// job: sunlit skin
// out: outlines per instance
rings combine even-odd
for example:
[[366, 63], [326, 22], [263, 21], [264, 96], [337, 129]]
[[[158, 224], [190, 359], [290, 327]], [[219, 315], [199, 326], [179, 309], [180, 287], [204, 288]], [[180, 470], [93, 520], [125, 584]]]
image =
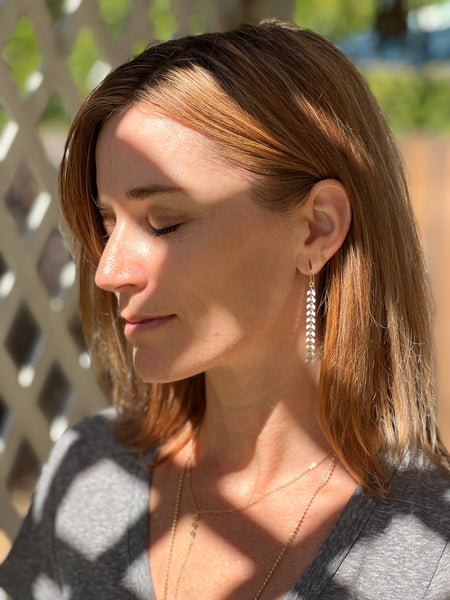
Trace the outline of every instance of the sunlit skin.
[[[305, 299], [310, 267], [316, 272], [321, 268], [319, 254], [331, 255], [341, 244], [350, 218], [340, 188], [332, 182], [296, 213], [278, 213], [259, 206], [252, 197], [254, 182], [249, 174], [227, 163], [215, 146], [199, 133], [140, 104], [106, 123], [100, 134], [96, 154], [98, 199], [108, 239], [96, 273], [96, 285], [116, 295], [127, 339], [132, 346], [136, 374], [148, 382], [170, 382], [205, 372], [207, 408], [198, 440], [195, 481], [205, 503], [215, 501], [243, 503], [299, 471], [329, 449], [315, 417], [319, 366], [304, 363], [304, 339]], [[202, 578], [179, 589], [181, 598], [232, 598], [237, 580], [252, 589], [270, 558], [262, 556], [260, 568], [245, 554], [248, 535], [238, 522], [234, 531], [203, 529], [202, 541], [197, 542], [191, 558], [206, 556], [228, 566], [230, 589], [225, 586], [218, 597]], [[159, 499], [175, 497], [179, 468], [186, 458], [187, 446], [170, 461], [157, 468], [153, 476], [151, 501], [152, 523], [150, 564], [156, 590], [161, 590], [172, 514], [172, 503], [161, 503]], [[258, 527], [252, 534], [252, 553], [264, 550], [267, 535], [277, 549], [288, 537], [303, 497], [301, 492], [294, 504], [287, 494], [285, 507], [269, 502], [257, 507], [252, 517]], [[343, 468], [338, 467], [329, 493], [317, 505], [322, 514], [308, 533], [307, 554], [315, 553], [355, 485]], [[286, 560], [281, 588], [274, 587], [272, 598], [280, 598], [288, 583], [309, 560], [298, 556], [295, 563]], [[182, 505], [178, 532], [188, 537], [190, 505]], [[174, 563], [183, 559], [175, 550]]]
[[[280, 352], [294, 354], [300, 363], [301, 303], [304, 299], [305, 277], [298, 273], [295, 259], [297, 223], [284, 215], [262, 208], [252, 200], [252, 182], [247, 174], [221, 162], [205, 138], [181, 125], [164, 117], [148, 117], [140, 108], [134, 108], [122, 118], [108, 123], [101, 134], [97, 150], [98, 203], [103, 209], [105, 228], [109, 236], [96, 276], [97, 285], [116, 294], [122, 317], [133, 324], [145, 317], [164, 318], [139, 325], [126, 324], [125, 332], [133, 347], [136, 371], [144, 379], [150, 381], [171, 381], [216, 368], [244, 369], [270, 351], [264, 361], [280, 360]], [[147, 188], [147, 194], [135, 190]]]

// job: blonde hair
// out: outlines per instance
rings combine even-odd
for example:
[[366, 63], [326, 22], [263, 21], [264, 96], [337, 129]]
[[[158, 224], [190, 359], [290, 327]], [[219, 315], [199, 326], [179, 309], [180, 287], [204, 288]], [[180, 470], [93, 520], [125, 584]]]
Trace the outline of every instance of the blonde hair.
[[164, 442], [189, 422], [195, 427], [202, 419], [205, 403], [202, 373], [183, 381], [166, 384], [143, 383], [133, 373], [131, 353], [118, 320], [117, 305], [113, 294], [94, 287], [94, 274], [105, 243], [102, 222], [92, 199], [96, 197], [95, 147], [99, 132], [106, 121], [136, 103], [145, 103], [212, 139], [227, 160], [255, 175], [255, 200], [275, 211], [291, 210], [302, 202], [315, 182], [334, 177], [346, 187], [353, 208], [352, 226], [343, 245], [322, 270], [319, 287], [322, 352], [319, 417], [324, 432], [338, 456], [358, 482], [374, 493], [386, 494], [387, 478], [382, 453], [399, 458], [407, 448], [413, 456], [419, 450], [447, 469], [450, 460], [440, 441], [435, 419], [434, 365], [431, 329], [432, 304], [423, 256], [409, 199], [401, 158], [381, 111], [357, 68], [336, 48], [319, 35], [283, 22], [267, 21], [257, 26], [242, 26], [230, 32], [192, 36], [155, 45], [110, 73], [83, 103], [69, 134], [60, 174], [60, 193], [62, 210], [75, 247], [79, 266], [80, 304], [85, 336], [101, 386], [119, 409], [118, 437], [131, 448], [141, 452]]

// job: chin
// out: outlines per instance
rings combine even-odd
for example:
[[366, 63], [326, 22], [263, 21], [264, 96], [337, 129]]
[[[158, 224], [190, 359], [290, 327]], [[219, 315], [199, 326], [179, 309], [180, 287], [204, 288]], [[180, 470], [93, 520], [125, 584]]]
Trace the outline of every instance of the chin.
[[165, 358], [160, 355], [156, 356], [152, 351], [151, 357], [148, 352], [135, 348], [133, 352], [133, 362], [136, 375], [145, 382], [157, 384], [168, 383], [172, 383], [189, 378], [202, 372], [204, 370], [198, 365], [195, 366], [187, 364], [183, 361]]

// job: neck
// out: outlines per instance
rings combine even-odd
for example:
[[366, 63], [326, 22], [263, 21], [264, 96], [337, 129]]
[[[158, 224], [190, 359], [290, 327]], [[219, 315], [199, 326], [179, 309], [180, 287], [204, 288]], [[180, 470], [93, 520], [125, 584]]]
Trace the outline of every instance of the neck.
[[287, 364], [275, 365], [270, 369], [261, 370], [256, 374], [247, 369], [244, 377], [230, 370], [206, 374], [206, 389], [207, 407], [197, 443], [196, 464], [199, 470], [219, 476], [235, 474], [246, 477], [254, 481], [264, 477], [268, 481], [295, 471], [324, 454], [329, 449], [316, 419], [316, 407], [318, 396], [318, 369], [309, 365], [299, 370], [297, 361], [293, 370]]

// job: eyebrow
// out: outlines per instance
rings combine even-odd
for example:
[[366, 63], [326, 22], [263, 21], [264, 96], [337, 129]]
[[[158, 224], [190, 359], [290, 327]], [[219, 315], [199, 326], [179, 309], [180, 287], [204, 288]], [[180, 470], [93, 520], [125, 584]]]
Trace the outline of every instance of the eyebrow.
[[135, 200], [143, 200], [155, 195], [168, 194], [174, 194], [179, 193], [186, 194], [186, 190], [180, 187], [167, 185], [157, 184], [151, 184], [143, 186], [138, 187], [128, 190], [125, 195], [128, 199]]

